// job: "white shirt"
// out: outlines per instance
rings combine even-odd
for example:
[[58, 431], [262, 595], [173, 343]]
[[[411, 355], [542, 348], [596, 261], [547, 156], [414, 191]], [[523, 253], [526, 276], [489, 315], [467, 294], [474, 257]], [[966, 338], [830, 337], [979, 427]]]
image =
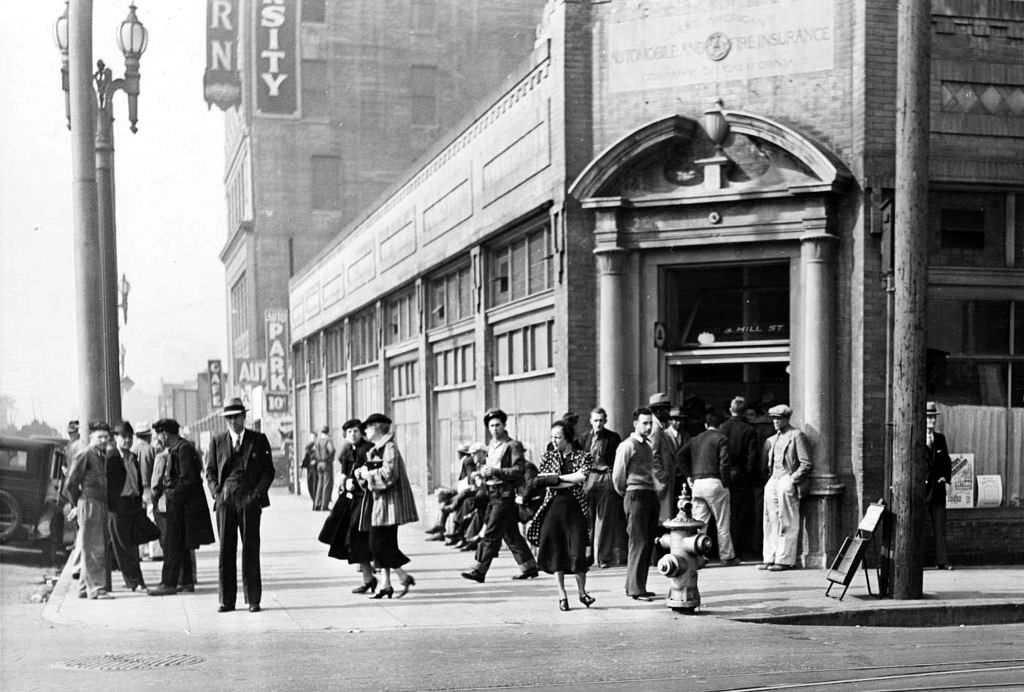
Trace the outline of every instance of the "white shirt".
[[236, 450], [240, 448], [243, 433], [236, 433], [229, 429], [229, 434], [231, 438], [232, 445], [232, 449]]

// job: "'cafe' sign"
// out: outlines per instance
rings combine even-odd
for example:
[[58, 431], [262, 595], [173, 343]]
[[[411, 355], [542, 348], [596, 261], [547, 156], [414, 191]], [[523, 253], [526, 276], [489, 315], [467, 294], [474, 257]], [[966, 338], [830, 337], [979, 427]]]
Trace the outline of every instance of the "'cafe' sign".
[[261, 0], [255, 19], [255, 70], [256, 108], [259, 113], [265, 115], [292, 116], [298, 115], [298, 69], [297, 46], [298, 25], [297, 0]]

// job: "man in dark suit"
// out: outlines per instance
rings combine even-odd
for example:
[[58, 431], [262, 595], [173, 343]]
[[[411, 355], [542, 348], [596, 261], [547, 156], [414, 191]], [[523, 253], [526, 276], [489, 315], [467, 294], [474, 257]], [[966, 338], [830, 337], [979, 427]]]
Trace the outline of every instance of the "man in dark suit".
[[109, 514], [108, 525], [112, 551], [122, 575], [126, 587], [133, 591], [139, 588], [146, 589], [141, 571], [138, 546], [134, 541], [134, 529], [144, 512], [142, 501], [143, 482], [140, 461], [131, 449], [133, 438], [133, 429], [129, 422], [121, 422], [114, 427], [115, 448], [107, 452], [106, 465]]
[[265, 434], [245, 428], [246, 409], [240, 398], [234, 398], [221, 411], [228, 424], [228, 431], [214, 436], [207, 451], [206, 476], [216, 512], [220, 542], [219, 565], [219, 612], [234, 611], [237, 591], [237, 575], [236, 564], [238, 534], [242, 540], [242, 570], [244, 594], [250, 612], [259, 612], [262, 590], [260, 563], [260, 521], [263, 508], [269, 506], [268, 491], [275, 474], [270, 445]]
[[193, 444], [179, 435], [180, 426], [175, 419], [159, 419], [152, 427], [165, 451], [158, 473], [155, 469], [152, 486], [153, 500], [159, 507], [160, 499], [164, 500], [163, 546], [164, 550], [161, 584], [148, 590], [150, 596], [172, 595], [181, 591], [193, 592], [195, 588], [195, 571], [190, 549], [213, 542], [213, 532], [207, 502], [202, 486], [202, 459]]
[[605, 427], [607, 422], [607, 412], [599, 406], [590, 412], [590, 428], [583, 437], [581, 443], [583, 450], [589, 452], [594, 461], [585, 487], [590, 488], [591, 515], [592, 519], [593, 553], [595, 561], [600, 568], [625, 564], [628, 547], [625, 517], [622, 500], [612, 486], [611, 474], [617, 448], [621, 441], [619, 434]]
[[938, 415], [938, 409], [935, 402], [926, 402], [926, 454], [928, 470], [926, 481], [926, 500], [935, 540], [935, 561], [938, 569], [947, 570], [953, 569], [948, 560], [946, 534], [946, 489], [952, 474], [952, 464], [944, 434], [935, 431]]

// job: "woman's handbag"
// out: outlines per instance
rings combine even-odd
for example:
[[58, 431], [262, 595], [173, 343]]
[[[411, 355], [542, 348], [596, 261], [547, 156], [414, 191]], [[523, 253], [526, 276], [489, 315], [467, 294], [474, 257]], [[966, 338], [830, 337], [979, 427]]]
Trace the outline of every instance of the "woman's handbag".
[[592, 470], [587, 475], [582, 488], [584, 496], [590, 498], [611, 489], [611, 484], [610, 473], [608, 470], [602, 471]]

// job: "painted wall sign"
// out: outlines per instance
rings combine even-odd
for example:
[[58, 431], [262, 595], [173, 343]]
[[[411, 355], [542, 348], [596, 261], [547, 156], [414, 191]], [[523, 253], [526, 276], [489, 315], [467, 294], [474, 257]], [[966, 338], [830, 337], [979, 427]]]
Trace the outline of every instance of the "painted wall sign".
[[260, 359], [235, 358], [235, 381], [240, 385], [254, 385], [265, 384], [267, 377], [267, 364], [266, 360]]
[[221, 360], [218, 359], [214, 360], [208, 360], [208, 369], [210, 393], [210, 405], [212, 409], [220, 409], [223, 405], [223, 376]]
[[609, 92], [621, 92], [675, 87], [734, 79], [749, 79], [832, 69], [834, 58], [834, 3], [817, 0], [736, 0], [727, 4], [693, 0], [689, 2], [659, 2], [649, 4], [645, 13], [626, 13], [610, 17], [606, 25], [606, 42]]
[[298, 94], [299, 76], [298, 72], [299, 62], [297, 53], [299, 24], [297, 6], [297, 0], [260, 0], [255, 14], [254, 31], [254, 78], [256, 94], [256, 109], [262, 115], [297, 116], [299, 111]]
[[225, 111], [231, 107], [237, 108], [241, 103], [242, 98], [237, 49], [239, 0], [208, 0], [206, 19], [207, 34], [206, 65], [203, 80], [204, 97], [209, 107], [215, 105]]
[[288, 342], [288, 314], [286, 310], [271, 309], [266, 311], [266, 342], [267, 367], [265, 391], [266, 395], [266, 413], [288, 412], [288, 359], [289, 355]]

